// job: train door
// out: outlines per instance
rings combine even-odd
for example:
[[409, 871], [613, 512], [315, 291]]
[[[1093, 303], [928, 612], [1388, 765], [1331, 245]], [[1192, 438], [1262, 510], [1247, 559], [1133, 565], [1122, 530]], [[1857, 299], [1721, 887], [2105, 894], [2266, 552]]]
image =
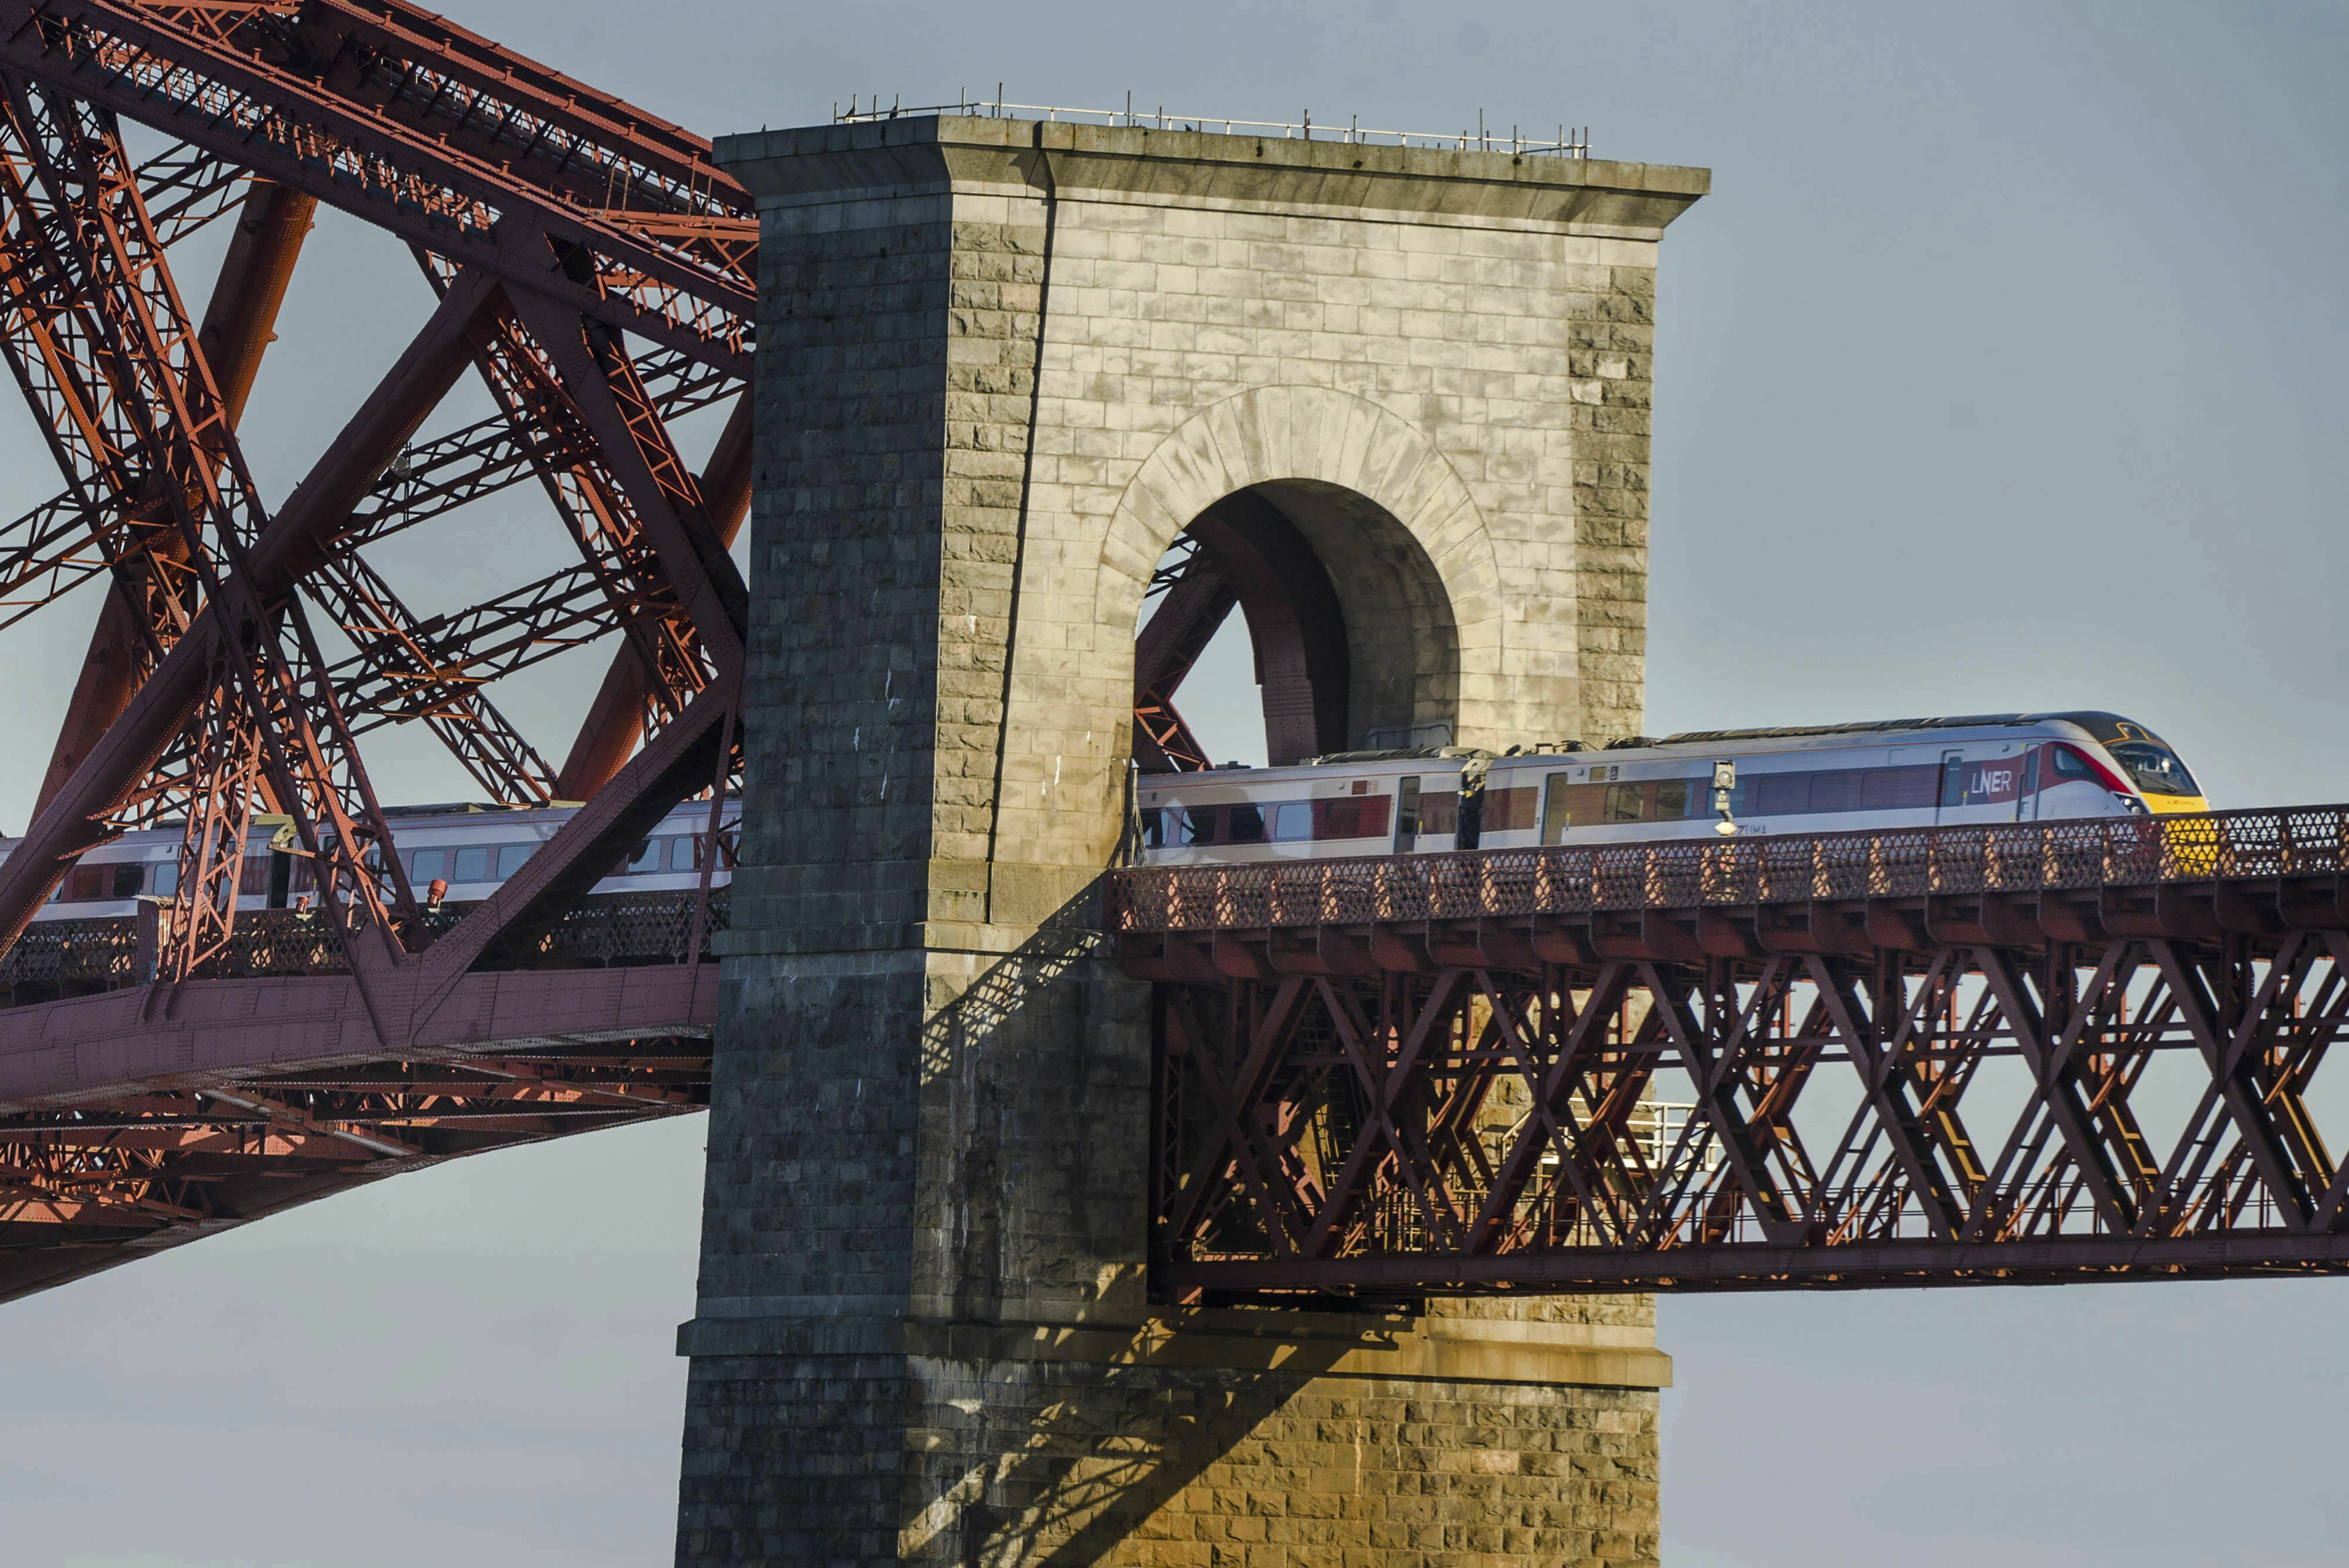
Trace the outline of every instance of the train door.
[[1547, 846], [1561, 843], [1571, 824], [1570, 799], [1568, 793], [1570, 775], [1564, 770], [1548, 774], [1545, 780], [1541, 805], [1539, 841]]
[[1402, 778], [1398, 784], [1394, 848], [1397, 853], [1412, 852], [1415, 848], [1418, 827], [1418, 807], [1421, 780], [1417, 775]]
[[2015, 807], [2015, 820], [2020, 821], [2036, 820], [2038, 805], [2039, 774], [2042, 758], [2042, 748], [2033, 745], [2027, 749], [2023, 762], [2022, 782]]

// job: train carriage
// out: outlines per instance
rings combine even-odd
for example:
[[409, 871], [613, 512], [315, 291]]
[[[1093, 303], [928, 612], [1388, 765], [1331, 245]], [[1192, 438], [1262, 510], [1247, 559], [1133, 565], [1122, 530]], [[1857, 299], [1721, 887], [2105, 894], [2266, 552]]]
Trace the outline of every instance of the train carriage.
[[1140, 859], [1145, 864], [1224, 863], [1699, 837], [1820, 832], [2208, 810], [2199, 785], [2168, 745], [2141, 725], [2106, 712], [2077, 712], [1900, 720], [1795, 728], [1695, 732], [1590, 749], [1560, 747], [1498, 756], [1456, 748], [1341, 754], [1297, 767], [1143, 775], [1138, 786]]
[[[405, 869], [419, 901], [440, 882], [444, 901], [463, 904], [489, 897], [574, 814], [575, 806], [526, 809], [457, 804], [390, 809], [386, 811]], [[176, 892], [182, 834], [176, 828], [129, 833], [86, 853], [34, 918], [37, 922], [133, 915], [140, 897], [170, 897]], [[700, 885], [702, 859], [710, 852], [707, 800], [680, 807], [653, 829], [591, 890], [594, 894], [695, 890]], [[259, 818], [248, 834], [239, 886], [239, 910], [296, 907], [316, 898], [307, 859], [273, 843], [283, 819]], [[713, 887], [730, 882], [740, 806], [729, 798], [710, 872]]]

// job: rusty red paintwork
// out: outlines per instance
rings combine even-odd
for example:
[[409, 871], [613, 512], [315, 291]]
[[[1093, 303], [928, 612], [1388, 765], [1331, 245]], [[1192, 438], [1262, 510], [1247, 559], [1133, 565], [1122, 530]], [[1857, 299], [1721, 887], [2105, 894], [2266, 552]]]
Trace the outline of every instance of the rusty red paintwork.
[[1757, 1288], [2349, 1272], [2349, 1178], [2323, 1127], [2336, 1087], [2321, 1070], [2349, 1028], [2349, 807], [2146, 820], [1128, 872], [1112, 876], [1107, 917], [1129, 971], [1158, 982], [1159, 1119], [1154, 1263], [1161, 1289], [1178, 1299], [1329, 1293], [1376, 1296], [1501, 1290]]
[[[19, 1110], [1, 1125], [0, 1253], [19, 1259], [65, 1247], [87, 1268], [116, 1254], [78, 1245], [100, 1237], [150, 1246], [344, 1183], [350, 1150], [380, 1142], [370, 1170], [699, 1103], [706, 1086], [708, 891], [674, 916], [690, 949], [623, 980], [559, 981], [513, 974], [576, 936], [584, 892], [647, 823], [732, 775], [745, 592], [726, 550], [745, 511], [756, 217], [698, 138], [397, 0], [187, 5], [68, 1], [0, 8], [0, 346], [50, 441], [65, 490], [0, 533], [0, 576], [13, 622], [96, 577], [111, 586], [28, 830], [0, 872], [0, 946], [16, 941], [81, 851], [128, 827], [186, 822], [177, 898], [139, 941], [51, 929], [0, 958], [20, 1006], [0, 1015], [0, 1071]], [[409, 241], [441, 302], [281, 508], [262, 505], [241, 455], [238, 427], [316, 207], [326, 203]], [[369, 784], [361, 739], [382, 725], [415, 721], [437, 736], [488, 797], [520, 803], [586, 797], [565, 830], [494, 898], [453, 918], [423, 910], [384, 848], [394, 832]], [[549, 1070], [628, 1075], [620, 1058], [699, 1059], [666, 1097], [612, 1099], [567, 1119], [477, 1119], [451, 1143], [415, 1103], [338, 1099], [300, 1149], [253, 1139], [271, 1078], [523, 1049]], [[365, 560], [370, 544], [533, 479], [544, 488], [576, 546], [576, 562], [471, 606], [419, 614]], [[623, 644], [582, 736], [546, 754], [494, 705], [495, 680], [609, 631]], [[297, 933], [239, 918], [234, 894], [252, 813], [279, 810], [316, 865], [320, 911]], [[239, 222], [199, 320], [173, 273], [171, 246], [232, 212]], [[417, 444], [414, 434], [469, 367], [485, 377], [498, 407], [492, 418]], [[704, 475], [680, 459], [668, 423], [721, 401], [735, 411]], [[32, 1129], [57, 1116], [120, 1122], [111, 1141]], [[133, 121], [177, 141], [135, 162], [123, 127]], [[121, 1098], [206, 1088], [221, 1092], [158, 1112]], [[493, 995], [503, 1015], [487, 1035], [455, 1026]], [[330, 662], [313, 627], [329, 623], [353, 650]], [[377, 1137], [368, 1117], [400, 1119], [412, 1136]], [[172, 1150], [155, 1114], [189, 1134]], [[305, 1082], [305, 1106], [341, 1090]]]

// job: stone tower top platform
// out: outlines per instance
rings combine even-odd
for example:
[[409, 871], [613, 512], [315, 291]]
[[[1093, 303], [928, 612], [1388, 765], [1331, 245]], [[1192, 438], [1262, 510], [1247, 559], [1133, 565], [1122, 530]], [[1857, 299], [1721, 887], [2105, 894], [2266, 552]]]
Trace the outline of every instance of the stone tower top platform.
[[1654, 241], [1668, 223], [1710, 190], [1710, 170], [1519, 153], [960, 116], [925, 116], [756, 132], [719, 139], [717, 158], [767, 207], [803, 197], [832, 199], [854, 189], [894, 189], [943, 182], [1040, 186], [1195, 204], [1268, 202], [1356, 213], [1385, 211], [1438, 223], [1446, 218], [1517, 221], [1584, 235]]

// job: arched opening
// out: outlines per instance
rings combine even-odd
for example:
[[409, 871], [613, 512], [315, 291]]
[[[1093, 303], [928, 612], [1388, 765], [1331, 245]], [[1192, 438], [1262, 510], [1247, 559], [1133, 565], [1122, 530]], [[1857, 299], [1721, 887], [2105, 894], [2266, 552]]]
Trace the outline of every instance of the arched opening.
[[1369, 747], [1448, 744], [1455, 732], [1460, 680], [1459, 633], [1441, 578], [1421, 544], [1391, 513], [1354, 490], [1317, 480], [1286, 480], [1257, 484], [1226, 495], [1202, 511], [1176, 539], [1153, 576], [1135, 651], [1134, 756], [1145, 771], [1195, 769], [1213, 765], [1176, 705], [1177, 691], [1235, 608], [1245, 617], [1270, 765], [1290, 764], [1323, 753]]

